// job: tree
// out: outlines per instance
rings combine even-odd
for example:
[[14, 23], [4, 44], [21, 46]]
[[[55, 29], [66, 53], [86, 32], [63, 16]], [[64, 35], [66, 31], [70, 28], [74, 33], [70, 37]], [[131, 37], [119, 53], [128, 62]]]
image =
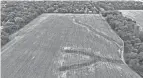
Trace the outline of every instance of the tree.
[[139, 52], [143, 52], [143, 42], [139, 47], [138, 51], [139, 49]]
[[11, 27], [15, 26], [15, 23], [13, 22], [8, 21], [4, 23], [3, 26], [3, 30], [8, 33], [11, 34], [12, 34], [12, 32]]
[[122, 39], [126, 34], [127, 33], [121, 30], [118, 30], [117, 33]]
[[1, 35], [1, 44], [2, 46], [6, 44], [9, 40], [9, 36], [8, 33], [7, 33], [2, 30]]
[[134, 46], [134, 48], [138, 49], [141, 44], [142, 43], [135, 43]]
[[126, 46], [124, 46], [124, 52], [127, 53], [131, 52], [133, 48], [132, 44], [126, 44]]
[[131, 50], [133, 51], [131, 52], [138, 53], [138, 49], [135, 48]]
[[126, 53], [125, 56], [127, 58], [131, 59], [135, 59], [137, 57], [137, 53], [131, 52], [130, 53]]
[[[115, 30], [116, 27], [120, 25], [120, 21], [113, 19], [110, 20], [108, 16], [108, 18], [109, 22], [108, 22], [113, 30]], [[111, 17], [110, 16], [110, 18], [111, 18]]]
[[140, 39], [135, 37], [136, 38], [131, 39], [131, 43], [134, 45], [136, 43], [141, 43], [141, 40]]
[[142, 42], [143, 42], [143, 31], [140, 31], [139, 33], [139, 37]]
[[141, 43], [141, 40], [139, 38], [135, 38], [135, 43]]
[[139, 60], [137, 59], [131, 59], [129, 62], [129, 66], [134, 67], [135, 65], [136, 67], [139, 62]]
[[3, 26], [12, 26], [16, 24], [13, 22], [8, 21], [6, 22], [5, 22]]
[[53, 12], [62, 13], [67, 13], [69, 11], [63, 8], [58, 8], [58, 9]]
[[7, 17], [6, 13], [2, 12], [1, 15], [1, 21], [5, 21], [6, 16]]
[[138, 59], [141, 61], [143, 61], [143, 52], [140, 52], [138, 55]]
[[15, 17], [14, 19], [16, 24], [22, 25], [20, 24], [24, 23], [24, 19], [20, 17]]
[[55, 9], [52, 7], [51, 7], [47, 9], [48, 14], [49, 13], [53, 13]]

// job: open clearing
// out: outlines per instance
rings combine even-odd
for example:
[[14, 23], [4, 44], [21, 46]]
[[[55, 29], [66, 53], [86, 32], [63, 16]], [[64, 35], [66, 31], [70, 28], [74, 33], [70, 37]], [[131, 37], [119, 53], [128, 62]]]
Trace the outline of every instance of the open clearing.
[[100, 15], [90, 14], [54, 14], [43, 14], [37, 18], [30, 23], [12, 36], [14, 36], [14, 39], [12, 40], [2, 48], [2, 58], [1, 62], [2, 66], [1, 68], [2, 72], [2, 78], [96, 78], [142, 78], [133, 71], [124, 63], [123, 55], [123, 43], [121, 39], [114, 33], [110, 27], [106, 22]]

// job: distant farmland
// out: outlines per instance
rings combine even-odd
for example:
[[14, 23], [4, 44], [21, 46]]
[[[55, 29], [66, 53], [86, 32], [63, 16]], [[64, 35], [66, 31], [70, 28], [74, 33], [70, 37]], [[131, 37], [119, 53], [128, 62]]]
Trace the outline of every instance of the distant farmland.
[[122, 12], [124, 16], [131, 18], [137, 22], [137, 24], [138, 24], [143, 27], [143, 10], [120, 10], [120, 12]]
[[2, 78], [141, 78], [138, 74], [131, 70], [125, 63], [123, 57], [123, 49], [124, 47], [123, 42], [120, 38], [120, 37], [116, 35], [107, 23], [102, 17], [102, 16], [94, 14], [58, 14], [42, 14], [42, 15], [35, 19], [30, 23], [19, 31], [17, 32], [13, 35], [13, 39], [2, 48], [2, 58], [1, 62], [2, 66], [1, 68], [2, 72]]

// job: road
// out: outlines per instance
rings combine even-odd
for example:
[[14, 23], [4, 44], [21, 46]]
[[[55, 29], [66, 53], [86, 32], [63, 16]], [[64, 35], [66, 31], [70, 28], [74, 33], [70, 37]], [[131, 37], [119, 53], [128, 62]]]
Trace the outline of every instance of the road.
[[124, 63], [123, 55], [123, 43], [121, 39], [117, 36], [106, 22], [100, 15], [90, 14], [42, 14], [42, 15], [38, 17], [22, 29], [11, 36], [12, 40], [2, 48], [2, 52], [1, 57], [2, 57], [1, 64], [1, 72], [2, 70], [1, 77], [4, 78], [141, 78], [138, 74], [133, 71]]

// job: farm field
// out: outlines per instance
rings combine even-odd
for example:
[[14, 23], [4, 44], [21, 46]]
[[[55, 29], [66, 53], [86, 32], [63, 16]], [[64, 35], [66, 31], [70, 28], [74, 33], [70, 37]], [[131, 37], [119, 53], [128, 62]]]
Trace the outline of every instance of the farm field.
[[124, 16], [131, 18], [137, 22], [137, 24], [139, 24], [142, 28], [143, 26], [143, 10], [118, 10], [123, 13]]
[[2, 68], [1, 66], [2, 74], [2, 78], [80, 78], [117, 78], [141, 78], [141, 77], [129, 68], [125, 63], [123, 57], [123, 46], [124, 48], [123, 42], [115, 33], [101, 16], [97, 14], [43, 14], [42, 15], [35, 19], [30, 23], [19, 31], [14, 34], [13, 35], [13, 39], [2, 48], [2, 56], [1, 54], [2, 60], [1, 59]]

